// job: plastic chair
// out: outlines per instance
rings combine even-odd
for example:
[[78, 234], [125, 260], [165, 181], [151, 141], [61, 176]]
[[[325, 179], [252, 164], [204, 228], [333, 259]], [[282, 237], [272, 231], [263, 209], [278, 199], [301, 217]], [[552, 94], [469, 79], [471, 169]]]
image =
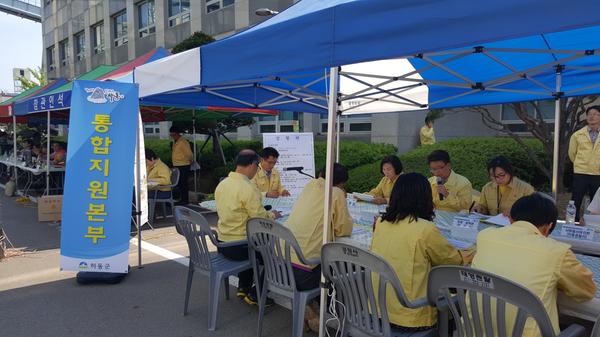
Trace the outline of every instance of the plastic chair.
[[158, 189], [153, 190], [149, 191], [149, 195], [151, 204], [150, 206], [151, 214], [149, 214], [149, 224], [152, 229], [152, 222], [154, 222], [155, 216], [155, 210], [157, 202], [162, 204], [163, 214], [166, 219], [167, 215], [166, 205], [171, 204], [171, 209], [174, 210], [175, 202], [173, 195], [173, 189], [178, 185], [180, 173], [178, 168], [173, 168], [171, 172], [171, 185], [162, 185], [158, 187], [170, 187], [170, 194], [168, 198], [157, 198]]
[[[422, 331], [410, 332], [403, 332], [391, 327], [387, 313], [386, 300], [387, 285], [390, 285], [395, 292], [398, 300], [405, 308], [416, 308], [428, 305], [426, 298], [410, 301], [406, 296], [399, 280], [392, 266], [381, 257], [371, 252], [353, 245], [341, 243], [328, 243], [323, 246], [321, 251], [322, 263], [322, 270], [325, 278], [335, 286], [337, 300], [343, 304], [344, 311], [341, 336], [399, 336], [428, 337], [437, 336], [437, 332], [434, 328]], [[375, 292], [372, 276], [379, 276], [378, 292]]]
[[217, 252], [210, 252], [207, 239], [207, 236], [211, 243], [218, 247], [226, 247], [246, 244], [248, 241], [219, 242], [206, 220], [202, 215], [183, 206], [175, 206], [174, 211], [176, 225], [185, 237], [188, 244], [190, 259], [187, 280], [184, 310], [184, 315], [187, 314], [188, 305], [194, 271], [197, 271], [209, 278], [208, 330], [213, 331], [216, 329], [216, 325], [218, 309], [218, 297], [222, 282], [225, 287], [225, 297], [229, 300], [229, 276], [238, 274], [238, 273], [251, 268], [250, 261], [235, 261], [227, 259], [221, 254]]
[[262, 324], [267, 293], [271, 292], [291, 299], [293, 315], [292, 337], [300, 337], [303, 333], [305, 307], [308, 301], [318, 296], [320, 292], [320, 288], [303, 291], [297, 291], [291, 261], [291, 248], [295, 252], [300, 262], [307, 265], [316, 265], [320, 263], [320, 259], [312, 259], [308, 260], [304, 257], [296, 238], [289, 229], [274, 221], [260, 218], [253, 218], [247, 221], [247, 233], [250, 251], [250, 259], [253, 265], [256, 284], [258, 285], [258, 268], [256, 260], [256, 252], [261, 255], [264, 265], [264, 277], [262, 286], [257, 288], [259, 299], [259, 314], [257, 335], [260, 337], [262, 332]]
[[600, 337], [600, 315], [598, 318], [597, 316], [596, 322], [593, 328], [591, 335], [591, 337]]
[[[486, 336], [507, 337], [507, 327], [510, 323], [507, 319], [507, 304], [517, 311], [513, 325], [509, 332], [511, 337], [518, 337], [522, 336], [527, 319], [531, 318], [537, 323], [542, 337], [556, 337], [549, 317], [544, 306], [538, 297], [527, 289], [516, 283], [497, 275], [468, 267], [452, 266], [440, 266], [432, 269], [429, 275], [428, 292], [428, 298], [431, 305], [448, 306], [456, 323], [459, 337], [482, 337]], [[582, 336], [585, 332], [583, 327], [573, 324], [560, 333], [559, 337], [569, 337]], [[501, 321], [505, 324], [497, 324]]]

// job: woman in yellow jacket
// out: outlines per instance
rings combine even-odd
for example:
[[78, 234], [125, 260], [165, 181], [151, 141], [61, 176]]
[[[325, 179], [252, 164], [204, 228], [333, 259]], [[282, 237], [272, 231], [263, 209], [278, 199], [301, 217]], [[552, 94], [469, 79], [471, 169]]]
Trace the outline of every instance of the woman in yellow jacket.
[[160, 160], [152, 150], [146, 148], [145, 152], [147, 173], [149, 196], [149, 198], [159, 199], [171, 197], [171, 171], [169, 167]]
[[514, 170], [508, 159], [502, 156], [494, 157], [488, 164], [487, 169], [491, 180], [483, 187], [478, 205], [474, 206], [474, 210], [483, 214], [494, 215], [501, 213], [508, 217], [511, 208], [514, 203], [523, 196], [527, 196], [535, 192], [534, 188], [529, 184], [514, 176]]
[[373, 195], [374, 198], [372, 202], [379, 205], [388, 203], [394, 185], [399, 175], [402, 174], [403, 166], [399, 158], [393, 154], [382, 159], [380, 166], [380, 172], [385, 176], [380, 181], [377, 186], [365, 194]]
[[[432, 221], [434, 214], [431, 186], [426, 177], [418, 173], [409, 173], [399, 176], [392, 191], [390, 202], [386, 213], [377, 221], [373, 236], [371, 248], [373, 252], [382, 257], [393, 267], [409, 300], [413, 301], [427, 296], [428, 275], [432, 267], [440, 265], [457, 265], [469, 263], [472, 258], [472, 254], [460, 251], [454, 247], [445, 239]], [[437, 312], [435, 308], [428, 306], [412, 309], [404, 307], [400, 304], [393, 292], [389, 291], [386, 294], [387, 307], [390, 323], [404, 330], [418, 330], [435, 325], [437, 321]], [[378, 280], [373, 283], [378, 285]]]

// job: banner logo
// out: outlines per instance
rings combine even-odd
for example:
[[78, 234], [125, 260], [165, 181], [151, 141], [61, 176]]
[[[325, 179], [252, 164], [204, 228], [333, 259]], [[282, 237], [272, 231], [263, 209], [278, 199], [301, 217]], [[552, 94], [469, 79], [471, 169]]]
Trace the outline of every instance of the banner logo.
[[91, 94], [87, 97], [87, 101], [97, 104], [104, 104], [108, 102], [111, 103], [116, 102], [122, 100], [125, 96], [118, 91], [111, 89], [105, 89], [98, 87], [93, 88], [85, 88], [85, 91]]

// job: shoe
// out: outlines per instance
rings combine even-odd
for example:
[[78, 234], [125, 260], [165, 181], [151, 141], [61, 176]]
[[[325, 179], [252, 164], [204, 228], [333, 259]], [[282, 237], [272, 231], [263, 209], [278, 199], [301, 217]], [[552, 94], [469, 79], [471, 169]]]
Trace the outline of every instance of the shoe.
[[[244, 302], [245, 302], [250, 305], [258, 305], [258, 300], [255, 288], [252, 288], [244, 298]], [[274, 303], [274, 302], [271, 298], [267, 297], [265, 304], [266, 307], [271, 307]]]
[[305, 316], [304, 320], [305, 326], [305, 330], [310, 330], [314, 332], [319, 332], [320, 318], [320, 313], [318, 309], [318, 305], [315, 305], [307, 304], [305, 308]]
[[236, 295], [238, 298], [243, 299], [247, 296], [250, 290], [249, 288], [245, 287], [238, 287]]

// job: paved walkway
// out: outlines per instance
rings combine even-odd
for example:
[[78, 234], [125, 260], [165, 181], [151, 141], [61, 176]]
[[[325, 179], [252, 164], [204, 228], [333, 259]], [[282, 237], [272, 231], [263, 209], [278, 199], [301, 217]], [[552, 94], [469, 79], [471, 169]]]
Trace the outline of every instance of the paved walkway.
[[[257, 308], [246, 305], [233, 296], [228, 302], [223, 297], [220, 303], [217, 332], [207, 331], [207, 280], [200, 275], [195, 275], [190, 302], [190, 311], [186, 317], [182, 316], [187, 268], [181, 262], [160, 256], [188, 255], [185, 240], [170, 226], [143, 231], [144, 241], [163, 249], [160, 255], [143, 249], [143, 269], [137, 269], [137, 245], [131, 244], [130, 264], [133, 268], [125, 281], [117, 285], [94, 285], [80, 286], [75, 281], [73, 272], [60, 272], [58, 268], [59, 258], [60, 225], [37, 222], [35, 204], [17, 204], [14, 199], [1, 196], [0, 201], [0, 226], [4, 228], [14, 246], [30, 250], [23, 255], [0, 261], [0, 335], [5, 336], [166, 336], [224, 336], [231, 337], [256, 336]], [[292, 321], [291, 312], [279, 305], [267, 310], [263, 336], [290, 336]]]

